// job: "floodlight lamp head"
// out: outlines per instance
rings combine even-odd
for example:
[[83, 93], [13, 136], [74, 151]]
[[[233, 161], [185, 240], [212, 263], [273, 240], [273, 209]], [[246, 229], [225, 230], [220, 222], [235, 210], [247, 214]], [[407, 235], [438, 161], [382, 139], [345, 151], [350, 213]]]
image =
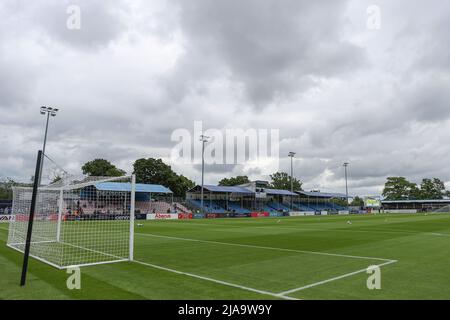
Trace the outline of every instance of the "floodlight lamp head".
[[297, 154], [294, 152], [289, 152], [288, 156], [291, 157], [293, 157]]

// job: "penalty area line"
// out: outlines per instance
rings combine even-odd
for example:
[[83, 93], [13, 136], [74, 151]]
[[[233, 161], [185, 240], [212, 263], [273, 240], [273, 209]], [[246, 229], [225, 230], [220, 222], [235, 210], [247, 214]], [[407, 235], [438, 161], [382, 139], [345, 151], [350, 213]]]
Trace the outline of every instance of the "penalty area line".
[[308, 254], [328, 256], [341, 257], [355, 259], [374, 260], [387, 262], [394, 261], [390, 259], [372, 257], [359, 256], [342, 254], [323, 252], [312, 251], [291, 249], [275, 247], [260, 246], [254, 245], [234, 243], [206, 240], [195, 239], [178, 237], [159, 235], [148, 233], [136, 233], [135, 231], [135, 235], [154, 237], [159, 238], [163, 238], [175, 240], [214, 244], [240, 247], [253, 248], [265, 250], [270, 250]]
[[149, 267], [173, 273], [203, 280], [223, 285], [240, 289], [260, 294], [267, 295], [278, 298], [289, 300], [299, 300], [299, 299], [267, 291], [260, 290], [249, 287], [244, 286], [228, 282], [207, 277], [177, 270], [148, 263], [141, 261], [137, 260], [133, 260], [134, 263], [140, 264]]
[[[367, 268], [359, 270], [349, 273], [328, 279], [297, 288], [292, 289], [278, 293], [278, 294], [283, 295], [287, 295], [313, 287], [325, 284], [334, 281], [349, 277], [357, 274], [362, 273], [367, 271]], [[377, 265], [373, 265], [379, 267], [380, 267], [384, 266], [398, 262], [398, 260], [393, 260]]]

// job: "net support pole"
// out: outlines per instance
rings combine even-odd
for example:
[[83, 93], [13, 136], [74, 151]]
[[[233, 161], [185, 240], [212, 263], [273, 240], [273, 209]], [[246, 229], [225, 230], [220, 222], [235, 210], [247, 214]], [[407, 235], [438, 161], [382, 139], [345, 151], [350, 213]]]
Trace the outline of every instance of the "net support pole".
[[20, 286], [24, 287], [26, 283], [26, 279], [30, 249], [32, 234], [33, 224], [35, 212], [38, 191], [38, 187], [40, 182], [41, 167], [42, 159], [42, 152], [41, 149], [38, 153], [36, 166], [33, 185], [33, 188], [31, 204], [29, 217], [27, 233], [24, 254]]
[[62, 189], [60, 192], [58, 207], [58, 211], [57, 226], [57, 242], [60, 242], [61, 228], [62, 215], [63, 205], [63, 197], [64, 193]]
[[130, 210], [130, 230], [129, 235], [130, 233], [129, 246], [129, 260], [132, 261], [134, 260], [134, 230], [135, 210], [135, 202], [136, 182], [136, 176], [133, 174], [131, 178], [131, 189]]

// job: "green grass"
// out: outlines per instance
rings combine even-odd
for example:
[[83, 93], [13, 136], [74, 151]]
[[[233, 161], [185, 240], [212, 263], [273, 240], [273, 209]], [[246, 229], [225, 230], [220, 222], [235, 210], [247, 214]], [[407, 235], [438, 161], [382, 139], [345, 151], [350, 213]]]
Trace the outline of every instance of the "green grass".
[[[185, 221], [144, 221], [142, 227], [136, 227], [135, 246], [135, 261], [86, 267], [82, 268], [82, 290], [68, 290], [66, 286], [67, 273], [32, 259], [30, 260], [28, 284], [25, 288], [18, 287], [22, 258], [21, 254], [6, 247], [7, 224], [0, 225], [0, 299], [275, 299], [284, 297], [275, 295], [295, 288], [308, 287], [286, 295], [292, 298], [303, 299], [450, 299], [450, 254], [450, 215], [446, 214], [412, 215], [341, 216], [284, 218], [197, 220]], [[368, 275], [364, 270], [371, 265], [385, 263], [381, 268], [382, 290], [368, 290], [366, 286]], [[340, 277], [356, 271], [363, 271], [346, 277]], [[307, 287], [316, 283], [320, 285]], [[328, 282], [323, 281], [336, 278]]]

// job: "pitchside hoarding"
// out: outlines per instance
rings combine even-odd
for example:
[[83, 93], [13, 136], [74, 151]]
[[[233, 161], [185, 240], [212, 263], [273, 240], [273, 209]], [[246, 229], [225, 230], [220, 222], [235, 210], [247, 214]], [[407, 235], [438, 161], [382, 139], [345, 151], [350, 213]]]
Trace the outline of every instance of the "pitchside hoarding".
[[161, 213], [157, 213], [155, 214], [147, 214], [147, 220], [175, 220], [179, 218], [178, 215], [179, 214], [174, 214], [164, 213], [166, 214]]
[[271, 216], [269, 214], [269, 212], [253, 212], [249, 215], [254, 218], [263, 217], [267, 217]]
[[0, 215], [0, 223], [9, 223], [10, 221], [14, 221], [15, 219], [15, 215]]

